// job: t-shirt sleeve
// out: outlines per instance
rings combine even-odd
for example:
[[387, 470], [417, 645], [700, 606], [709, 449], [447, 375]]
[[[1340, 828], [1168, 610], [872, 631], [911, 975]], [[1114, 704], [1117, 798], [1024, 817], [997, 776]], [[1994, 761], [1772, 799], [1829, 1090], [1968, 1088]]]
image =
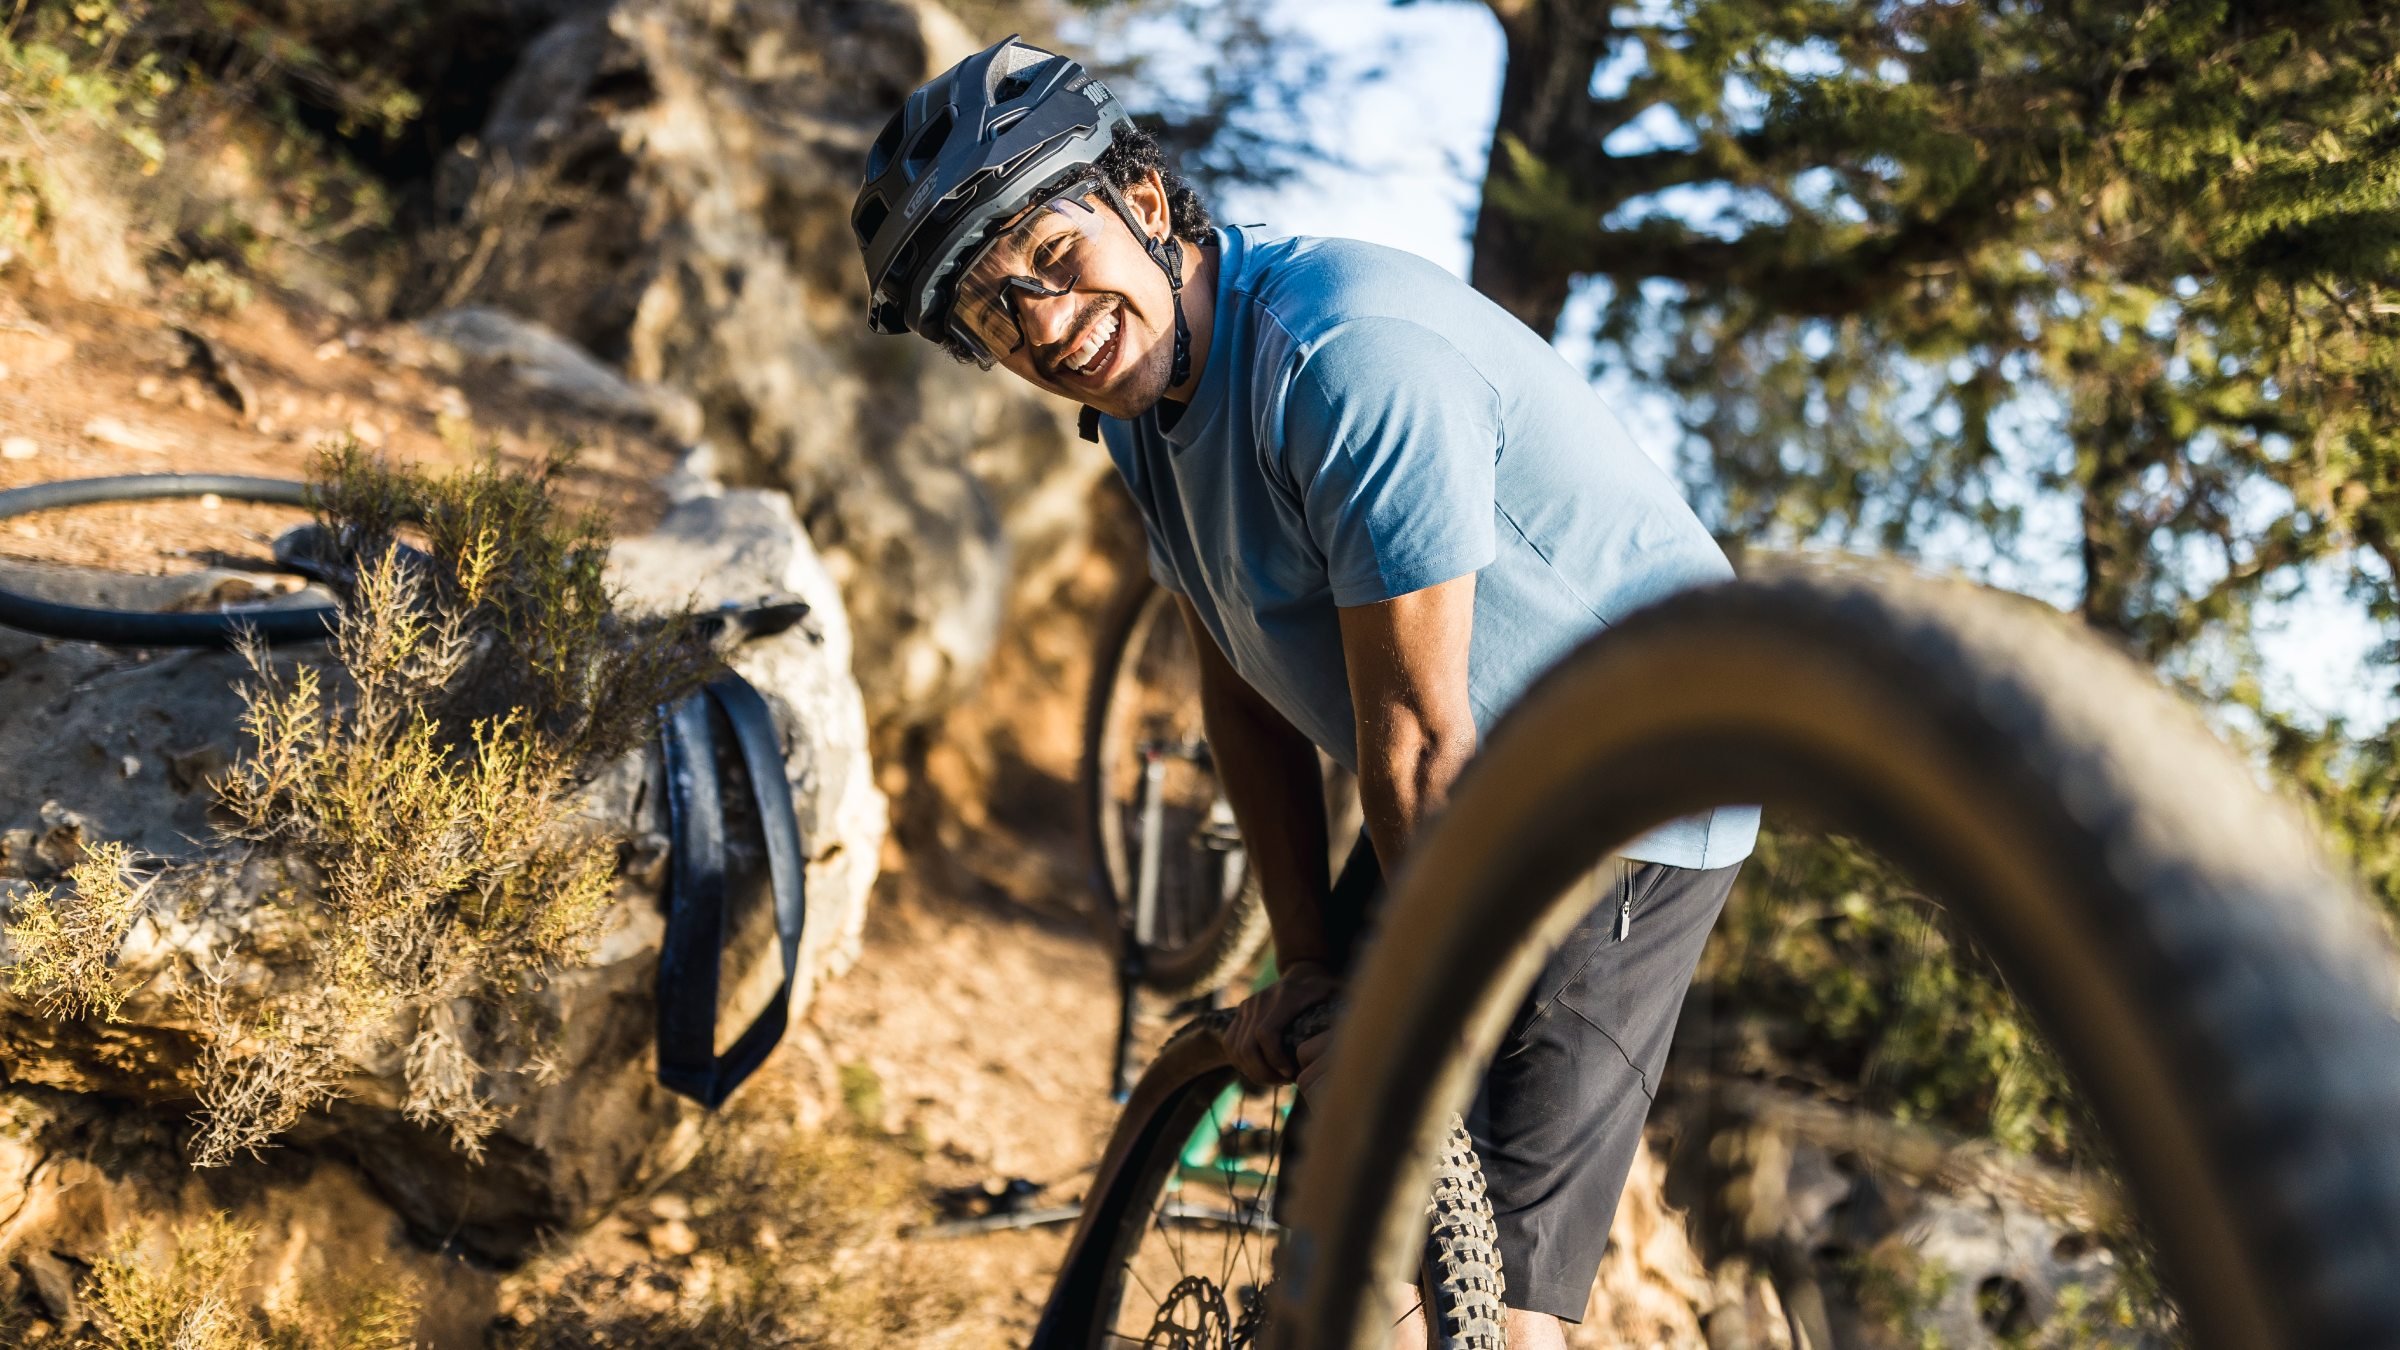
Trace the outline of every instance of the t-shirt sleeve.
[[1502, 430], [1498, 393], [1458, 349], [1436, 332], [1405, 319], [1356, 320], [1332, 334], [1302, 359], [1291, 380], [1284, 413], [1282, 457], [1297, 492], [1309, 532], [1324, 557], [1334, 603], [1346, 607], [1386, 600], [1480, 570], [1495, 558], [1494, 490]]

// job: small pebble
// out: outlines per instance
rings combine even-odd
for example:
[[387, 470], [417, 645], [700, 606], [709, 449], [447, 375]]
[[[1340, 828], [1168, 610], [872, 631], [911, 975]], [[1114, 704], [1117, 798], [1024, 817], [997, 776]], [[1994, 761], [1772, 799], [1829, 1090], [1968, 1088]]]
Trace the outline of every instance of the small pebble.
[[129, 779], [136, 777], [141, 772], [142, 764], [138, 757], [131, 755], [124, 755], [120, 762], [120, 769], [122, 777]]
[[5, 362], [0, 362], [0, 382], [3, 382], [10, 378], [12, 374], [11, 370]]
[[349, 434], [362, 445], [372, 449], [382, 448], [386, 442], [386, 432], [377, 422], [364, 417], [352, 419], [349, 425]]
[[166, 389], [165, 381], [155, 374], [143, 376], [137, 383], [136, 390], [137, 396], [147, 401], [155, 402], [162, 398]]
[[647, 1243], [655, 1255], [673, 1257], [688, 1256], [696, 1250], [698, 1245], [696, 1236], [687, 1224], [679, 1220], [666, 1220], [652, 1226], [645, 1235]]
[[31, 438], [23, 436], [11, 436], [0, 442], [0, 458], [19, 460], [32, 458], [40, 454], [40, 446]]
[[84, 425], [83, 434], [91, 439], [121, 448], [144, 453], [161, 453], [169, 447], [167, 441], [155, 431], [134, 425], [112, 416], [104, 415], [93, 418]]
[[330, 361], [346, 354], [349, 348], [338, 338], [321, 343], [314, 351], [314, 358], [319, 361]]
[[204, 493], [200, 498], [200, 505], [203, 510], [214, 511], [222, 507], [222, 499], [219, 494], [211, 493]]

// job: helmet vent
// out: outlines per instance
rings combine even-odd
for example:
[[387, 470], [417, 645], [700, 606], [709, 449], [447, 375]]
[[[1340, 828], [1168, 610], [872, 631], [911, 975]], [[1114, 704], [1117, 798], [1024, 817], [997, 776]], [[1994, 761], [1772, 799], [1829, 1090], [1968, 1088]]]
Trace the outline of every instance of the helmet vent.
[[891, 117], [870, 147], [865, 170], [865, 179], [871, 182], [887, 171], [898, 148], [904, 129], [905, 111]]
[[928, 122], [911, 143], [903, 163], [904, 174], [912, 182], [916, 181], [938, 156], [948, 138], [955, 121], [953, 110], [946, 105]]
[[862, 242], [871, 241], [881, 229], [890, 214], [888, 204], [879, 196], [870, 196], [861, 201], [854, 215], [854, 231]]

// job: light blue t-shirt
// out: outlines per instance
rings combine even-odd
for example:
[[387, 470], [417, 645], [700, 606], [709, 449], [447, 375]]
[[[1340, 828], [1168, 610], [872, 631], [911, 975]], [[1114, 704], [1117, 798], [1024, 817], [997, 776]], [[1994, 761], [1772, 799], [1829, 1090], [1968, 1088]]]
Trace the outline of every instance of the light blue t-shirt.
[[[1102, 418], [1103, 438], [1146, 522], [1153, 576], [1188, 597], [1234, 668], [1295, 726], [1337, 761], [1356, 769], [1355, 727], [1336, 609], [1384, 600], [1477, 572], [1469, 697], [1483, 733], [1535, 678], [1584, 638], [1669, 593], [1731, 577], [1726, 559], [1666, 475], [1640, 449], [1575, 369], [1515, 317], [1440, 268], [1405, 252], [1345, 239], [1272, 237], [1222, 229], [1214, 333], [1195, 399], [1170, 431], [1150, 412], [1131, 422]], [[1759, 810], [1741, 805], [1672, 821], [1620, 850], [1628, 858], [1695, 868], [1725, 867], [1749, 855]]]

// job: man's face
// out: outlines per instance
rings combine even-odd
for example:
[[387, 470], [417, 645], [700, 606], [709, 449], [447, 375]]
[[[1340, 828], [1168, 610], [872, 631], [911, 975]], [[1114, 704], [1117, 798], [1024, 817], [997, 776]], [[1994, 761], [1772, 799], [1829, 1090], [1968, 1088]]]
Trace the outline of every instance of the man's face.
[[[1083, 200], [1093, 214], [1080, 220], [1066, 218], [1078, 209], [1071, 204], [1035, 223], [1041, 234], [1033, 247], [1073, 248], [1074, 284], [1061, 295], [1047, 296], [1019, 290], [1011, 298], [1024, 338], [1023, 346], [1001, 358], [1000, 364], [1036, 386], [1125, 420], [1149, 410], [1166, 394], [1172, 366], [1174, 327], [1173, 293], [1165, 275], [1106, 199], [1095, 193]], [[1154, 237], [1167, 234], [1169, 217], [1164, 191], [1154, 174], [1122, 192], [1132, 213]]]

